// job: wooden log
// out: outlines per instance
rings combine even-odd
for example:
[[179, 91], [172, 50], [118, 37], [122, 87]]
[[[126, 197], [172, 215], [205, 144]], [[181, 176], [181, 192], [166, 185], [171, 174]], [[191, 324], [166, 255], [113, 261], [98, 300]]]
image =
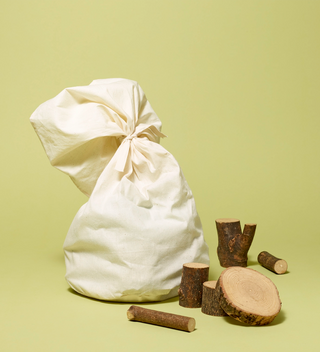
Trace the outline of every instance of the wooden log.
[[277, 274], [283, 274], [287, 271], [288, 265], [286, 261], [282, 259], [276, 257], [266, 251], [262, 251], [258, 256], [258, 261], [261, 265]]
[[237, 266], [246, 267], [248, 258], [247, 254], [253, 240], [256, 228], [256, 224], [245, 224], [244, 230], [242, 234], [240, 222], [238, 219], [226, 218], [221, 219], [216, 219], [216, 226], [218, 234], [218, 246], [217, 251], [220, 264], [223, 267]]
[[194, 318], [173, 314], [154, 310], [143, 308], [138, 306], [132, 305], [127, 312], [127, 316], [129, 320], [132, 320], [147, 323], [166, 327], [185, 331], [192, 332], [195, 328], [196, 323]]
[[179, 305], [188, 308], [197, 308], [201, 307], [202, 300], [202, 296], [203, 282], [208, 281], [209, 267], [207, 264], [197, 263], [187, 263], [183, 265], [181, 283], [180, 287], [178, 291], [179, 299]]
[[205, 314], [215, 316], [227, 316], [227, 315], [224, 310], [220, 307], [220, 291], [215, 290], [217, 283], [217, 281], [208, 281], [203, 283], [203, 287], [202, 304], [201, 311]]
[[262, 274], [252, 269], [239, 267], [230, 267], [222, 272], [216, 287], [220, 292], [220, 305], [227, 314], [237, 320], [250, 325], [267, 325], [273, 321], [280, 311], [281, 307], [281, 302], [277, 288], [271, 280]]

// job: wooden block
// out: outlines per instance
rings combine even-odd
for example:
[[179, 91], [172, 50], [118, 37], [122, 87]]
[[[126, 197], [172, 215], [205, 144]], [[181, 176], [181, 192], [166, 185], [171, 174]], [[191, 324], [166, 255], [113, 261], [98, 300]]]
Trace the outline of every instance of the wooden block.
[[179, 299], [179, 305], [188, 308], [200, 308], [202, 301], [202, 295], [203, 283], [208, 280], [209, 271], [209, 267], [207, 264], [197, 263], [187, 263], [183, 265], [181, 283], [180, 287], [178, 291]]
[[216, 290], [217, 281], [208, 281], [203, 283], [202, 305], [201, 310], [204, 314], [215, 316], [227, 316], [227, 315], [224, 310], [220, 307], [220, 303], [219, 301], [220, 297], [220, 293]]

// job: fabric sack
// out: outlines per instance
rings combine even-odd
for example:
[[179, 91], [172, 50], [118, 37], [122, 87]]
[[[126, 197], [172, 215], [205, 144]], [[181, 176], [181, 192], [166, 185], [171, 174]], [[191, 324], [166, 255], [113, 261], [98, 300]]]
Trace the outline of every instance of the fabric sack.
[[134, 81], [123, 79], [103, 79], [93, 81], [90, 85], [64, 89], [60, 94], [39, 106], [32, 115], [30, 120], [42, 143], [52, 165], [69, 175], [78, 188], [89, 197], [88, 202], [82, 206], [76, 215], [68, 232], [64, 245], [66, 268], [66, 279], [71, 287], [81, 294], [103, 300], [130, 302], [157, 301], [167, 299], [177, 295], [183, 263], [198, 262], [209, 264], [208, 247], [204, 240], [201, 223], [195, 207], [194, 198], [177, 162], [172, 155], [159, 144], [160, 137], [165, 137], [161, 132], [161, 122], [151, 107], [139, 85]]

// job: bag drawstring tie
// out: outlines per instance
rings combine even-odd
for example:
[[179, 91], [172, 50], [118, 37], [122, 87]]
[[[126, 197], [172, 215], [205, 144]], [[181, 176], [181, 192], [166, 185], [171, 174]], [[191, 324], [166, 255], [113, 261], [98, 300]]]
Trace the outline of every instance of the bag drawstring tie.
[[150, 125], [142, 130], [137, 132], [132, 133], [124, 138], [120, 145], [116, 154], [118, 159], [115, 168], [116, 171], [122, 172], [124, 171], [127, 161], [129, 153], [132, 140], [139, 137], [142, 134], [150, 140], [152, 141], [148, 136], [149, 132], [151, 132], [151, 136], [152, 134], [154, 140], [155, 140], [157, 136], [161, 138], [163, 138], [167, 137], [167, 136], [160, 132], [154, 125]]

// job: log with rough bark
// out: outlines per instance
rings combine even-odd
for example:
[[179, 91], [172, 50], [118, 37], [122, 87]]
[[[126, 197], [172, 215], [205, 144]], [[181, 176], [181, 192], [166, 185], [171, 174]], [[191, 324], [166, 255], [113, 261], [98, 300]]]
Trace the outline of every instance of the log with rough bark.
[[180, 287], [178, 291], [179, 299], [179, 305], [188, 308], [197, 308], [201, 307], [202, 298], [202, 294], [203, 282], [208, 281], [209, 267], [207, 264], [197, 263], [187, 263], [183, 265], [181, 283]]
[[284, 274], [287, 270], [288, 266], [286, 261], [282, 259], [276, 257], [269, 253], [265, 251], [262, 251], [258, 256], [258, 261], [261, 265], [270, 270], [278, 274]]
[[230, 316], [237, 320], [250, 325], [267, 325], [273, 321], [280, 311], [281, 307], [281, 302], [277, 288], [271, 280], [262, 274], [252, 269], [239, 267], [231, 267], [224, 270], [221, 274], [215, 289], [220, 291], [220, 307]]
[[195, 328], [195, 320], [194, 318], [178, 315], [164, 312], [148, 309], [132, 305], [127, 312], [127, 316], [129, 320], [132, 320], [152, 324], [166, 327], [185, 331], [192, 332]]
[[226, 218], [221, 219], [216, 219], [216, 226], [218, 234], [218, 246], [217, 251], [221, 267], [239, 266], [243, 267], [247, 267], [247, 261], [248, 259], [247, 254], [253, 240], [256, 228], [256, 224], [247, 224], [246, 223], [242, 234], [240, 222], [238, 219]]
[[220, 291], [217, 291], [216, 288], [217, 281], [208, 281], [203, 283], [203, 287], [202, 304], [201, 311], [205, 314], [215, 316], [227, 316], [227, 315], [224, 310], [220, 307], [220, 301], [219, 303], [220, 295]]

